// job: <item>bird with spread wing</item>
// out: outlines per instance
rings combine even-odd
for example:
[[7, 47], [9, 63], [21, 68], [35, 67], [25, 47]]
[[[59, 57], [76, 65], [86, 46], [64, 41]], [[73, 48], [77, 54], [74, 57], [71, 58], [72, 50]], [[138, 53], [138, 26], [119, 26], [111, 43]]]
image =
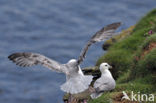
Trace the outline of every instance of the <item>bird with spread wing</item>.
[[89, 47], [94, 43], [102, 41], [110, 37], [112, 37], [113, 34], [114, 36], [115, 30], [122, 24], [119, 22], [111, 24], [110, 24], [104, 27], [99, 31], [95, 33], [85, 46], [82, 52], [77, 60], [76, 59], [72, 59], [70, 60], [65, 64], [61, 64], [58, 62], [42, 55], [37, 53], [26, 52], [14, 53], [7, 57], [11, 60], [18, 65], [23, 67], [27, 67], [35, 65], [41, 65], [50, 69], [58, 72], [63, 73], [66, 75], [66, 81], [65, 83], [61, 85], [61, 90], [63, 90], [65, 92], [72, 94], [76, 94], [82, 92], [88, 88], [91, 82], [93, 77], [90, 75], [84, 75], [79, 65], [83, 62], [84, 59]]

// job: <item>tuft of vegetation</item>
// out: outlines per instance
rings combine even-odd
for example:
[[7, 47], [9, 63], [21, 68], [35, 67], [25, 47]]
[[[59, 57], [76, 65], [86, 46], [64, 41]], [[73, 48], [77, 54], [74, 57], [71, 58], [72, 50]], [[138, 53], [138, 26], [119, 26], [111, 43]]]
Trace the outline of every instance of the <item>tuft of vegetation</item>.
[[118, 41], [123, 39], [127, 37], [127, 36], [131, 34], [131, 32], [134, 28], [136, 26], [132, 26], [128, 28], [129, 29], [124, 30], [119, 34], [114, 36], [110, 39], [106, 41], [103, 45], [103, 49], [106, 50], [112, 45]]
[[156, 9], [154, 9], [145, 16], [137, 23], [133, 29], [128, 29], [131, 31], [127, 32], [130, 34], [125, 33], [124, 37], [120, 35], [120, 36], [116, 37], [115, 42], [112, 42], [112, 39], [111, 39], [107, 41], [107, 45], [110, 44], [109, 48], [107, 48], [108, 52], [101, 57], [99, 59], [96, 64], [96, 66], [98, 66], [103, 62], [107, 62], [114, 67], [112, 71], [113, 76], [116, 80], [117, 84], [116, 88], [113, 91], [104, 93], [102, 96], [97, 99], [89, 101], [89, 103], [111, 103], [109, 102], [118, 103], [133, 103], [131, 102], [126, 102], [121, 100], [122, 96], [122, 91], [127, 91], [127, 93], [130, 93], [130, 91], [134, 91], [135, 92], [155, 94], [156, 96]]

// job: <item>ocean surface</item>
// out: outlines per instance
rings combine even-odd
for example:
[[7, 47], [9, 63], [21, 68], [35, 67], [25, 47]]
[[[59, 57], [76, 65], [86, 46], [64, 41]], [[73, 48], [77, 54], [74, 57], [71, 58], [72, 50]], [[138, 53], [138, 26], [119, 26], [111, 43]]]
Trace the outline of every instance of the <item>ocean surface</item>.
[[[53, 59], [61, 63], [66, 63], [70, 59], [74, 58], [78, 58], [82, 48], [92, 35], [104, 26], [111, 23], [120, 21], [124, 24], [117, 30], [119, 31], [126, 28], [134, 24], [151, 9], [156, 7], [156, 0], [0, 0], [0, 103], [62, 103], [62, 98], [64, 93], [60, 90], [59, 86], [65, 82], [65, 75], [50, 71], [50, 70], [41, 66], [34, 66], [30, 68], [23, 68], [17, 66], [7, 59], [8, 55], [15, 52], [35, 52], [40, 53]], [[90, 66], [94, 66], [98, 58], [105, 53], [101, 47], [104, 42], [97, 43], [91, 46], [85, 60], [81, 66], [83, 67]]]

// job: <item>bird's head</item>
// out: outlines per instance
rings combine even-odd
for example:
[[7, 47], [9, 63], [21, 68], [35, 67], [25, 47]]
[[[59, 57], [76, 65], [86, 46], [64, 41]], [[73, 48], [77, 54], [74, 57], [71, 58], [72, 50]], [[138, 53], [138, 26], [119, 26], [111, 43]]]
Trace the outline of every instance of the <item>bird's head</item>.
[[107, 63], [103, 63], [101, 64], [100, 65], [100, 71], [103, 72], [106, 70], [111, 69], [113, 67], [111, 66]]
[[70, 60], [69, 60], [67, 64], [72, 65], [77, 65], [77, 60], [76, 59], [72, 59]]

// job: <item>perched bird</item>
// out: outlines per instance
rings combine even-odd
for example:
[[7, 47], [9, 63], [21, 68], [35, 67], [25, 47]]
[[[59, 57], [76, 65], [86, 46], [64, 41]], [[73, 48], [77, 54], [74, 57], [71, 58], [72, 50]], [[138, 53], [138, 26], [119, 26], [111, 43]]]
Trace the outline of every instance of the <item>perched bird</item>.
[[82, 92], [88, 88], [91, 82], [93, 77], [90, 75], [84, 75], [79, 65], [81, 64], [84, 59], [89, 47], [94, 43], [97, 42], [99, 42], [106, 39], [107, 38], [112, 36], [117, 28], [119, 27], [121, 23], [119, 22], [118, 22], [106, 26], [96, 33], [92, 37], [88, 42], [82, 51], [82, 52], [77, 60], [76, 59], [72, 59], [70, 60], [65, 64], [61, 64], [54, 60], [50, 59], [49, 58], [37, 53], [24, 52], [16, 53], [11, 54], [8, 58], [18, 65], [23, 67], [27, 67], [40, 64], [41, 65], [50, 69], [58, 72], [63, 73], [66, 75], [66, 82], [62, 85], [61, 86], [61, 90], [63, 90], [65, 92], [72, 94], [76, 94]]
[[103, 63], [99, 66], [101, 67], [99, 68], [101, 72], [101, 77], [95, 81], [94, 86], [94, 90], [92, 94], [91, 93], [91, 98], [94, 99], [100, 97], [105, 91], [109, 91], [115, 88], [116, 84], [115, 81], [112, 76], [111, 71], [110, 73], [109, 69], [112, 68], [108, 63]]

